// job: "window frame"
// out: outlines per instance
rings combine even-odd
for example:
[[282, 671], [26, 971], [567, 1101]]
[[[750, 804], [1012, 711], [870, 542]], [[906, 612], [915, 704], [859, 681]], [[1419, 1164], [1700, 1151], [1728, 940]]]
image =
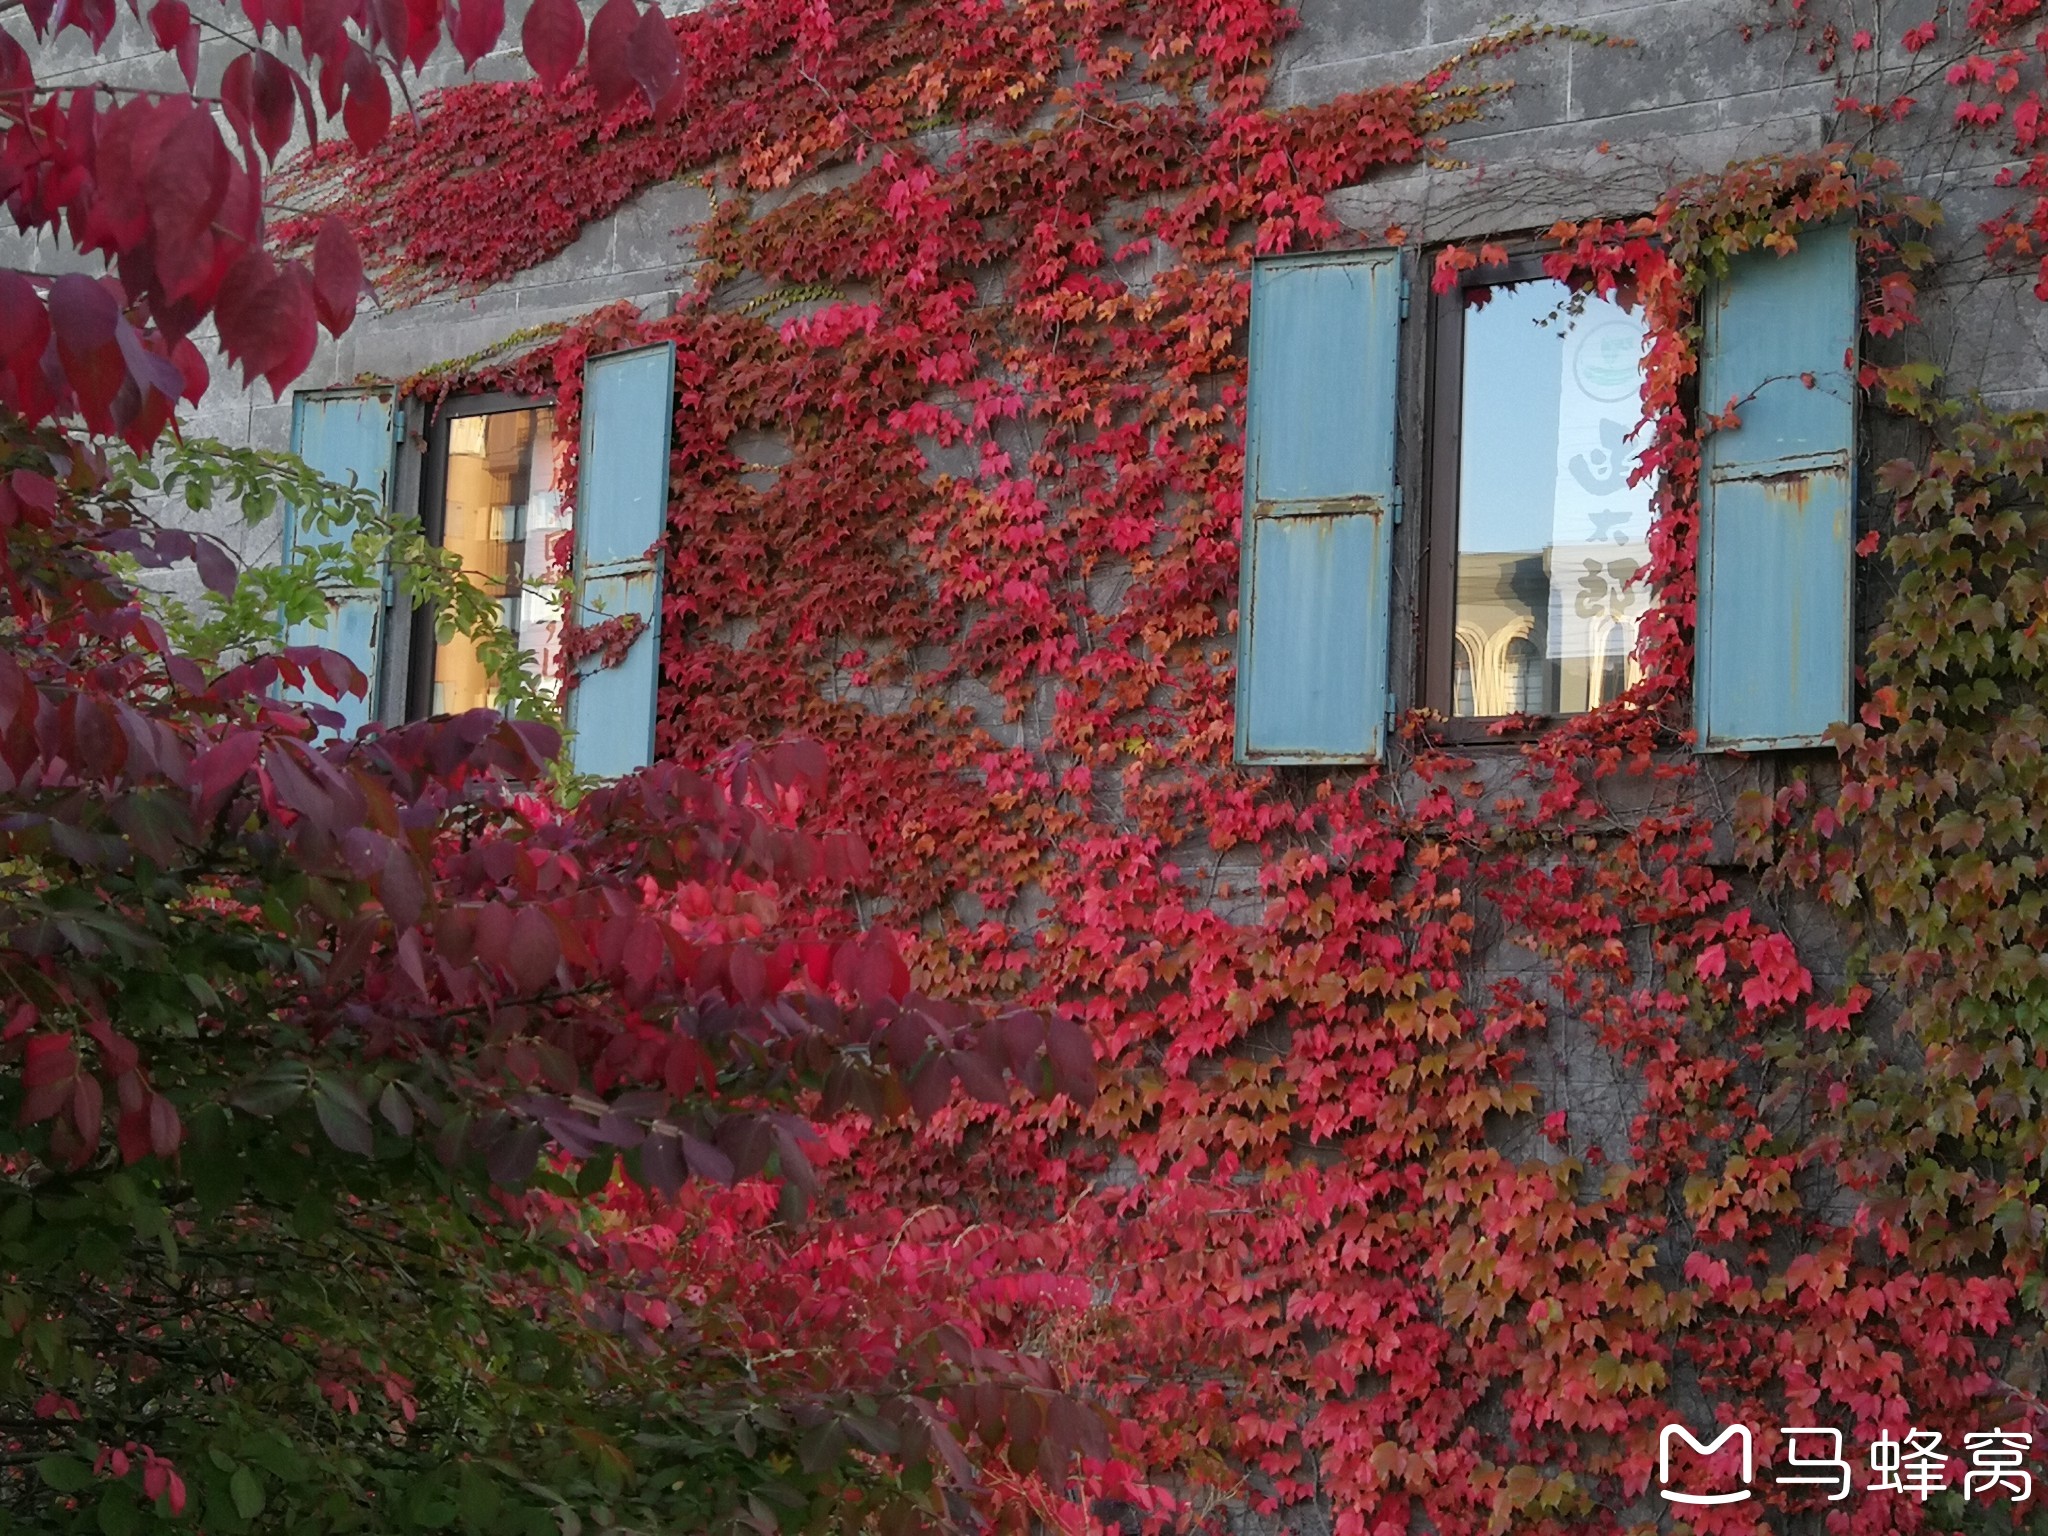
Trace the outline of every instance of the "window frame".
[[[451, 423], [456, 419], [558, 407], [558, 398], [495, 391], [448, 396], [435, 407], [427, 426], [419, 492], [418, 519], [424, 538], [439, 549], [445, 535], [447, 463]], [[406, 722], [430, 719], [437, 651], [434, 610], [421, 602], [413, 607], [409, 625], [404, 694]]]
[[1460, 717], [1455, 715], [1456, 583], [1463, 432], [1462, 416], [1467, 293], [1472, 289], [1550, 278], [1544, 267], [1546, 249], [1525, 238], [1489, 241], [1507, 250], [1507, 260], [1459, 271], [1456, 282], [1440, 293], [1431, 283], [1423, 348], [1427, 358], [1422, 425], [1425, 512], [1417, 568], [1417, 706], [1432, 712], [1431, 735], [1446, 744], [1473, 745], [1495, 742], [1518, 745], [1537, 738], [1574, 714], [1526, 715], [1529, 725], [1503, 730], [1501, 721], [1518, 718], [1511, 715]]

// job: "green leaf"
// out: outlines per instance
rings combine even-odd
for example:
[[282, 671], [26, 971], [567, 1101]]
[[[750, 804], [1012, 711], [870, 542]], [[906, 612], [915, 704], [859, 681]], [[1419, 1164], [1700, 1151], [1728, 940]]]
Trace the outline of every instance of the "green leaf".
[[262, 1435], [249, 1440], [242, 1449], [248, 1460], [287, 1484], [303, 1480], [309, 1474], [306, 1459], [288, 1442], [278, 1435]]
[[37, 1464], [38, 1473], [46, 1485], [59, 1493], [75, 1493], [87, 1487], [92, 1479], [89, 1465], [78, 1457], [58, 1454], [44, 1457]]
[[108, 1490], [98, 1504], [95, 1512], [97, 1525], [103, 1536], [135, 1536], [142, 1528], [142, 1518], [132, 1493], [125, 1485], [116, 1485]]
[[577, 1172], [575, 1188], [577, 1194], [587, 1198], [601, 1193], [611, 1179], [615, 1159], [613, 1154], [606, 1152], [595, 1155], [586, 1161]]
[[458, 1498], [458, 1512], [463, 1523], [473, 1532], [485, 1532], [491, 1530], [498, 1514], [501, 1497], [493, 1482], [470, 1466], [462, 1470]]
[[238, 1086], [229, 1094], [229, 1103], [260, 1118], [271, 1118], [298, 1102], [308, 1090], [308, 1074], [302, 1065], [287, 1062], [275, 1065]]
[[237, 1512], [246, 1520], [253, 1520], [265, 1507], [265, 1495], [259, 1480], [248, 1466], [239, 1466], [232, 1474], [229, 1481], [230, 1494]]
[[367, 1111], [359, 1096], [338, 1079], [324, 1074], [317, 1081], [314, 1094], [314, 1107], [322, 1128], [334, 1146], [367, 1158], [374, 1152], [374, 1133]]
[[453, 1523], [458, 1516], [458, 1505], [450, 1490], [436, 1477], [431, 1476], [414, 1483], [406, 1501], [408, 1517], [413, 1524], [424, 1529], [441, 1529]]

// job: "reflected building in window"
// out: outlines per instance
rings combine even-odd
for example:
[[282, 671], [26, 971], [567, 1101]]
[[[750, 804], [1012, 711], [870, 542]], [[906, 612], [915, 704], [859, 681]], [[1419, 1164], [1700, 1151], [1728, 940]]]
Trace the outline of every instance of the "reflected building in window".
[[1648, 558], [1651, 488], [1628, 484], [1636, 457], [1628, 440], [1638, 416], [1646, 328], [1639, 316], [1606, 299], [1571, 293], [1561, 282], [1543, 279], [1469, 289], [1465, 316], [1452, 676], [1454, 715], [1469, 718], [1580, 713], [1601, 706], [1640, 679], [1633, 653], [1649, 593], [1636, 577]]

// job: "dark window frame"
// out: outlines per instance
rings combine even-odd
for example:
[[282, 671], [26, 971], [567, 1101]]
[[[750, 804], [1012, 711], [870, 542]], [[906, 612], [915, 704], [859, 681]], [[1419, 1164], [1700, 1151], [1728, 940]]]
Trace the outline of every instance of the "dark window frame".
[[[1442, 293], [1431, 284], [1423, 349], [1427, 358], [1422, 426], [1425, 511], [1417, 565], [1417, 705], [1434, 713], [1429, 734], [1446, 744], [1526, 743], [1573, 715], [1553, 714], [1523, 716], [1530, 724], [1506, 730], [1500, 723], [1515, 716], [1458, 717], [1453, 714], [1456, 646], [1456, 584], [1461, 466], [1466, 296], [1470, 290], [1549, 278], [1544, 268], [1545, 249], [1528, 241], [1496, 240], [1508, 253], [1506, 261], [1468, 268]], [[1433, 258], [1424, 262], [1425, 271], [1435, 271]]]
[[[420, 484], [418, 516], [424, 538], [438, 548], [445, 534], [447, 461], [451, 422], [458, 419], [557, 407], [555, 396], [532, 396], [496, 391], [446, 397], [435, 409], [428, 423]], [[435, 612], [425, 603], [415, 605], [410, 619], [405, 692], [405, 721], [430, 718], [436, 656]]]

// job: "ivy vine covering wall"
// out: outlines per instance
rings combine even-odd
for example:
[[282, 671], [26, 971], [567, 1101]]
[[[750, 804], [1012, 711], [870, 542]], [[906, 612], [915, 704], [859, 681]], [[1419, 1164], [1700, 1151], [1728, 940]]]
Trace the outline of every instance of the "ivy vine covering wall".
[[[1291, 16], [1270, 0], [747, 0], [676, 20], [689, 73], [671, 117], [496, 84], [446, 90], [370, 159], [328, 151], [305, 174], [353, 220], [397, 293], [511, 278], [655, 182], [709, 176], [718, 200], [694, 238], [699, 286], [670, 317], [610, 306], [512, 359], [439, 372], [414, 389], [509, 388], [555, 395], [572, 446], [584, 356], [635, 340], [674, 339], [679, 371], [661, 635], [661, 753], [697, 762], [737, 739], [809, 734], [834, 749], [844, 819], [876, 849], [867, 909], [909, 934], [930, 989], [1059, 1005], [1087, 1019], [1109, 1080], [1096, 1105], [957, 1106], [917, 1133], [835, 1123], [833, 1215], [808, 1233], [765, 1225], [768, 1195], [690, 1197], [667, 1265], [678, 1285], [756, 1288], [764, 1351], [856, 1349], [905, 1296], [942, 1297], [994, 1340], [1036, 1348], [1126, 1416], [1126, 1467], [1054, 1510], [1016, 1468], [1015, 1505], [1060, 1520], [1216, 1521], [1247, 1507], [1352, 1533], [1619, 1530], [1652, 1520], [1659, 1426], [1757, 1425], [1759, 1462], [1780, 1461], [1779, 1425], [1834, 1425], [1854, 1448], [1913, 1429], [2041, 1431], [2043, 1085], [2048, 1076], [2040, 817], [2045, 425], [2033, 417], [1963, 420], [1908, 346], [1933, 210], [1896, 166], [1845, 149], [1755, 162], [1672, 190], [1647, 219], [1553, 229], [1552, 274], [1642, 306], [1653, 326], [1643, 437], [1660, 504], [1642, 682], [1619, 701], [1522, 744], [1451, 752], [1412, 716], [1388, 770], [1244, 772], [1230, 764], [1248, 256], [1344, 242], [1328, 194], [1426, 159], [1497, 96], [1460, 57], [1416, 80], [1310, 105], [1269, 106], [1272, 62]], [[1884, 470], [1862, 552], [1883, 592], [1860, 721], [1742, 804], [1736, 860], [1687, 748], [1695, 473], [1720, 403], [1694, 401], [1696, 297], [1722, 261], [1848, 214], [1863, 224], [1869, 395], [1939, 449]], [[2008, 1517], [1982, 1503], [1768, 1487], [1760, 1501], [1687, 1515], [1697, 1530], [1779, 1529], [1791, 1517], [1859, 1533]], [[1978, 1], [1953, 36], [1977, 130], [2009, 125], [2030, 153], [2039, 104], [2016, 99], [2037, 0]], [[1538, 1069], [1563, 1042], [1618, 1084], [1614, 1126], [1579, 1123]], [[1530, 26], [1480, 45], [1479, 56], [1609, 45], [1586, 32]], [[820, 1315], [804, 1267], [872, 1293], [873, 1316]], [[1811, 23], [1822, 68], [1869, 50], [1867, 34]], [[1999, 239], [2028, 254], [2042, 218], [2020, 211]], [[1899, 122], [1896, 92], [1844, 111]], [[1758, 20], [1808, 27], [1799, 2]]]

